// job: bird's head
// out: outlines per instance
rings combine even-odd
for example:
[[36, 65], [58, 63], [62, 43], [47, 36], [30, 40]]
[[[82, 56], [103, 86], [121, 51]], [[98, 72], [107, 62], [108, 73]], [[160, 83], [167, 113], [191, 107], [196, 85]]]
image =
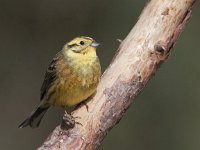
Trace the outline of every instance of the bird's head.
[[96, 56], [96, 49], [99, 45], [99, 43], [98, 43], [93, 39], [89, 37], [83, 36], [80, 37], [74, 38], [74, 39], [67, 43], [65, 45], [63, 49], [64, 53], [71, 56], [71, 57], [75, 56], [73, 57], [78, 57], [82, 55], [90, 55], [94, 53], [95, 53]]

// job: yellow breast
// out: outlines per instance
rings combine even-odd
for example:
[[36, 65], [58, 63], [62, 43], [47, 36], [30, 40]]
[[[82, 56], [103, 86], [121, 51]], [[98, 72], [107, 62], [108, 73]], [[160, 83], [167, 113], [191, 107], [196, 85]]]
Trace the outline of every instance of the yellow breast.
[[79, 61], [71, 62], [65, 62], [66, 60], [64, 59], [59, 62], [57, 70], [57, 78], [54, 83], [54, 84], [51, 88], [52, 91], [56, 91], [52, 95], [50, 100], [49, 101], [51, 105], [66, 107], [67, 106], [72, 106], [77, 104], [85, 100], [89, 97], [95, 92], [100, 79], [101, 74], [101, 70], [98, 58], [93, 59], [95, 60], [84, 60], [84, 64]]

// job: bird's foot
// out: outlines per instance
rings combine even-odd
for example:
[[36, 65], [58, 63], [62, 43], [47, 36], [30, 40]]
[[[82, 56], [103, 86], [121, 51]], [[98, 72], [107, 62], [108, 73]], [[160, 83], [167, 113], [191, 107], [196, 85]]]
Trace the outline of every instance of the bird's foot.
[[76, 121], [75, 119], [80, 119], [80, 117], [76, 116], [78, 117], [75, 117], [65, 111], [65, 113], [63, 117], [62, 123], [61, 124], [61, 128], [67, 130], [72, 128], [76, 125], [75, 124], [83, 125], [81, 123]]

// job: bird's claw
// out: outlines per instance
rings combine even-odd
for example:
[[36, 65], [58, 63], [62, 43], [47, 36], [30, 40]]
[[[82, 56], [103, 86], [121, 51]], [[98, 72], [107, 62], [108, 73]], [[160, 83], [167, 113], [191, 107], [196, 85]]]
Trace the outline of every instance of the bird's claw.
[[65, 113], [63, 117], [62, 123], [61, 124], [61, 128], [64, 129], [68, 130], [69, 129], [73, 128], [75, 125], [76, 124], [83, 125], [79, 122], [75, 121], [75, 119], [79, 119], [82, 117], [77, 116], [75, 117], [70, 114], [66, 113], [68, 112], [66, 110]]

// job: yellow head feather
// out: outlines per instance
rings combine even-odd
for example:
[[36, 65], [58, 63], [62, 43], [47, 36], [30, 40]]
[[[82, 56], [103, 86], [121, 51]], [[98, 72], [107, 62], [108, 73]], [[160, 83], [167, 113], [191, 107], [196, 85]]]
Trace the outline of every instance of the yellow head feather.
[[78, 37], [67, 43], [65, 45], [63, 49], [63, 53], [65, 57], [72, 59], [74, 59], [76, 61], [83, 61], [82, 64], [83, 62], [88, 60], [89, 62], [92, 59], [96, 59], [96, 49], [99, 44], [96, 41], [89, 37], [81, 36], [82, 37]]

